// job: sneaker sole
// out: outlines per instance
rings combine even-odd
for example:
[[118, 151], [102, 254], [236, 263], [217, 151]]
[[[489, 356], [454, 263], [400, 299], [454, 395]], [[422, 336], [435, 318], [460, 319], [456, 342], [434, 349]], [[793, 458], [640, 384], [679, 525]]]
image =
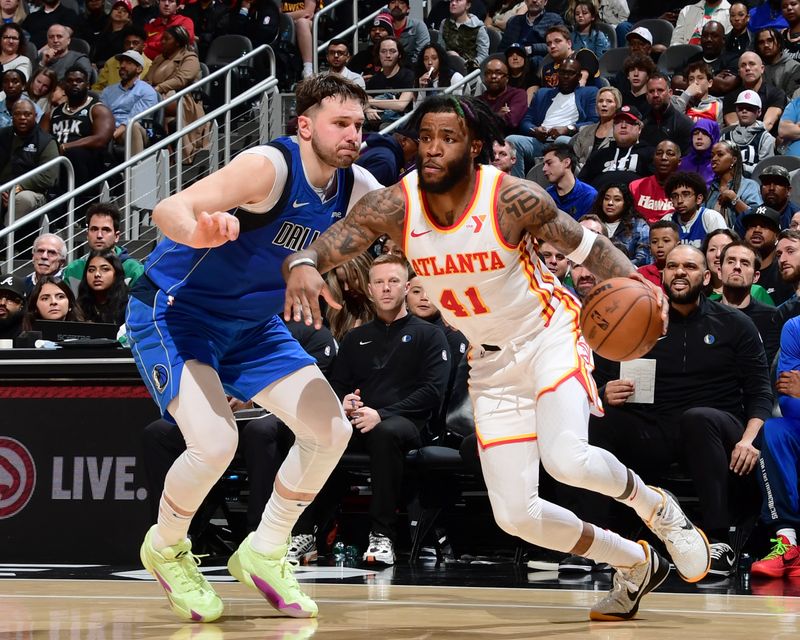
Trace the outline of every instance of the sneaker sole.
[[296, 556], [296, 561], [301, 565], [307, 565], [314, 562], [317, 562], [318, 558], [318, 552], [316, 550]]
[[659, 567], [657, 572], [651, 578], [646, 589], [643, 589], [630, 612], [626, 614], [604, 614], [600, 612], [590, 611], [590, 620], [604, 622], [615, 622], [631, 620], [638, 612], [640, 602], [643, 597], [657, 588], [665, 581], [669, 574], [670, 568], [669, 562], [665, 558], [660, 557]]
[[370, 564], [384, 564], [388, 566], [392, 566], [396, 563], [394, 559], [389, 560], [372, 555], [366, 555], [363, 557], [363, 561]]
[[216, 615], [204, 615], [191, 609], [187, 609], [181, 606], [172, 599], [171, 594], [171, 588], [169, 585], [146, 559], [146, 551], [143, 543], [140, 549], [140, 559], [144, 567], [162, 588], [167, 598], [171, 610], [179, 617], [184, 620], [195, 622], [212, 622], [220, 618], [223, 611]]
[[230, 574], [240, 582], [254, 589], [261, 594], [268, 603], [276, 610], [285, 615], [296, 618], [309, 618], [316, 617], [317, 612], [304, 610], [301, 605], [297, 603], [287, 604], [281, 595], [270, 585], [265, 581], [257, 576], [254, 576], [243, 568], [237, 551], [231, 557], [228, 562], [227, 567]]
[[683, 575], [676, 567], [676, 571], [683, 580], [689, 583], [695, 583], [700, 581], [708, 575], [711, 565], [711, 554], [710, 545], [706, 536], [702, 529], [695, 526], [696, 531], [698, 531], [705, 543], [707, 555], [707, 561], [705, 570], [697, 576], [689, 577]]
[[560, 565], [556, 562], [552, 562], [532, 560], [528, 560], [526, 564], [529, 569], [543, 571], [557, 571]]
[[[780, 569], [776, 572], [770, 572], [766, 570], [751, 567], [750, 573], [752, 577], [776, 578], [778, 579], [784, 577], [785, 573], [784, 569]], [[800, 576], [800, 573], [796, 574]]]

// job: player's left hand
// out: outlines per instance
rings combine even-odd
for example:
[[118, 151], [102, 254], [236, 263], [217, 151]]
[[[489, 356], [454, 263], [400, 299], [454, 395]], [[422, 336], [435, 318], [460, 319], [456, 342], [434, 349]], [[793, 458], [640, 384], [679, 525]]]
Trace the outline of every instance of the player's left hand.
[[647, 285], [652, 289], [656, 297], [661, 312], [662, 322], [663, 324], [662, 335], [666, 335], [668, 327], [669, 315], [669, 302], [662, 288], [650, 281], [637, 271], [634, 271], [629, 277]]
[[[286, 278], [287, 283], [285, 296], [284, 319], [288, 321], [305, 322], [309, 327], [312, 323], [316, 329], [320, 329], [322, 325], [322, 315], [319, 303], [319, 297], [322, 296], [330, 306], [336, 309], [341, 309], [341, 304], [335, 300], [320, 273], [313, 266], [301, 264], [290, 270]], [[287, 261], [292, 261], [293, 256], [288, 256]]]
[[751, 441], [742, 439], [734, 447], [731, 455], [730, 470], [741, 476], [745, 475], [751, 472], [755, 466], [760, 453], [753, 445]]
[[190, 235], [188, 245], [194, 248], [213, 248], [237, 239], [239, 234], [239, 219], [227, 212], [218, 212], [213, 213], [201, 212], [196, 220], [196, 224]]
[[369, 407], [363, 406], [352, 414], [351, 421], [354, 427], [362, 433], [366, 433], [372, 430], [382, 420], [377, 412], [377, 411]]

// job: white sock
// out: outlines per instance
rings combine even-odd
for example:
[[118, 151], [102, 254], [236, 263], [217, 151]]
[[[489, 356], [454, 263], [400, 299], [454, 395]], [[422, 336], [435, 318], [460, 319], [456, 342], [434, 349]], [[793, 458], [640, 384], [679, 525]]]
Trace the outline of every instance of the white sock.
[[633, 508], [637, 515], [646, 522], [649, 522], [662, 502], [662, 495], [644, 483], [640, 477], [628, 468], [628, 486], [624, 494], [616, 498], [616, 500]]
[[302, 71], [304, 78], [313, 74], [313, 63], [311, 62], [304, 62]]
[[797, 545], [797, 537], [795, 529], [791, 528], [782, 528], [777, 531], [778, 536], [782, 535], [786, 537], [789, 541], [791, 545]]
[[190, 524], [194, 514], [188, 516], [177, 513], [170, 505], [162, 494], [159, 505], [159, 511], [157, 525], [152, 537], [152, 543], [155, 550], [160, 551], [169, 546], [173, 546], [182, 540], [187, 537]]
[[301, 514], [311, 502], [307, 501], [285, 498], [279, 495], [274, 489], [250, 544], [254, 550], [263, 554], [269, 554], [279, 547], [285, 545], [293, 527]]
[[643, 546], [638, 543], [628, 540], [613, 532], [598, 527], [591, 524], [594, 532], [594, 540], [584, 556], [597, 562], [605, 562], [616, 568], [629, 567], [644, 562], [646, 557]]

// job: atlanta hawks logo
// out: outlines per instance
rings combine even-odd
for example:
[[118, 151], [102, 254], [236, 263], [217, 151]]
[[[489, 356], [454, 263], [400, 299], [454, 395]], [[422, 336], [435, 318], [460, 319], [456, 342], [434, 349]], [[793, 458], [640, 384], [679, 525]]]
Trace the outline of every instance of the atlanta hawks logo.
[[36, 482], [36, 470], [32, 456], [25, 446], [15, 439], [8, 437], [0, 436], [0, 519], [12, 517], [24, 508], [32, 496]]

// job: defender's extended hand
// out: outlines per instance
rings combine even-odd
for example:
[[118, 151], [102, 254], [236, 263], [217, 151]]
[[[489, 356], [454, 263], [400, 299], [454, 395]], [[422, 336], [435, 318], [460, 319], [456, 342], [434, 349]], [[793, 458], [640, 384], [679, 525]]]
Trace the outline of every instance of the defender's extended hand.
[[316, 329], [322, 328], [322, 316], [319, 304], [320, 294], [332, 308], [341, 309], [341, 305], [334, 298], [317, 269], [310, 265], [299, 265], [289, 271], [285, 297], [284, 320], [304, 321], [307, 326], [313, 324]]

